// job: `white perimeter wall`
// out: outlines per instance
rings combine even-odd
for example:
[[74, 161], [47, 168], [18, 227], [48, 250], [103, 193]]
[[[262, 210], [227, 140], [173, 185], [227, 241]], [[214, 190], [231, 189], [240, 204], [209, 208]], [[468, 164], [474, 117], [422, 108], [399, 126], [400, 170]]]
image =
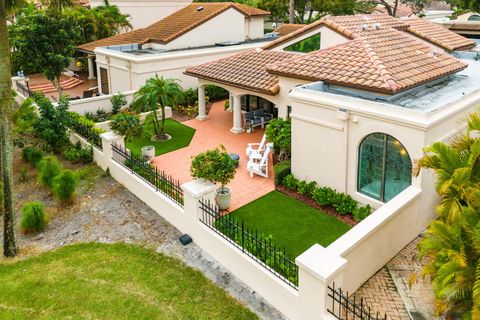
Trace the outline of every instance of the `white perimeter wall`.
[[[178, 0], [174, 1], [150, 0], [143, 0], [139, 1], [129, 0], [125, 1], [119, 0], [112, 0], [108, 2], [112, 5], [117, 5], [122, 13], [130, 15], [130, 19], [133, 29], [136, 29], [146, 27], [160, 20], [178, 10], [190, 4], [192, 1]], [[92, 7], [104, 5], [104, 0], [91, 0], [90, 3]]]

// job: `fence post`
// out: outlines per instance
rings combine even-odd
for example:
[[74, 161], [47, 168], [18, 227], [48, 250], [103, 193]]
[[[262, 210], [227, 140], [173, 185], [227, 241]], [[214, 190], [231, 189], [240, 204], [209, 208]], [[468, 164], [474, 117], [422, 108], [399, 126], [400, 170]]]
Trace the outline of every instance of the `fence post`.
[[198, 233], [197, 232], [200, 222], [199, 220], [202, 218], [202, 210], [199, 205], [199, 200], [203, 199], [206, 201], [210, 201], [213, 205], [215, 202], [215, 193], [216, 185], [203, 179], [196, 179], [181, 185], [184, 195], [184, 210], [189, 224], [186, 227], [186, 232], [191, 236], [194, 241]]
[[317, 319], [327, 320], [336, 318], [327, 312], [327, 308], [331, 306], [331, 301], [328, 295], [329, 291], [328, 286], [335, 282], [335, 286], [342, 287], [343, 275], [342, 271], [348, 261], [337, 255], [332, 254], [325, 248], [317, 244], [315, 244], [302, 254], [296, 258], [296, 263], [299, 267], [299, 285], [298, 285], [300, 304], [300, 310], [298, 310], [301, 314], [298, 319], [312, 320]]
[[102, 150], [104, 155], [104, 159], [103, 160], [105, 164], [106, 167], [108, 167], [113, 155], [112, 148], [112, 144], [116, 144], [118, 146], [122, 148], [124, 148], [124, 137], [119, 135], [112, 131], [104, 133], [103, 132], [100, 136], [102, 140]]

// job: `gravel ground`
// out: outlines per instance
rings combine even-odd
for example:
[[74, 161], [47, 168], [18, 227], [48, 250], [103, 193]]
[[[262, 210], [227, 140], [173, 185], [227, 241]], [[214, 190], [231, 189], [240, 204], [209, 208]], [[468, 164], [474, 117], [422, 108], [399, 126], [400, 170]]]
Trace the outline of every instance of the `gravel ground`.
[[[120, 241], [141, 244], [155, 249], [159, 252], [176, 257], [183, 261], [188, 265], [200, 270], [210, 279], [246, 305], [262, 319], [285, 319], [278, 311], [270, 306], [264, 299], [234, 276], [200, 248], [193, 243], [184, 247], [177, 241], [181, 233], [135, 196], [109, 176], [103, 175], [99, 170], [95, 170], [97, 175], [93, 187], [78, 197], [74, 205], [70, 206], [62, 206], [56, 203], [48, 191], [39, 185], [34, 178], [33, 168], [30, 173], [31, 177], [25, 182], [19, 182], [19, 175], [15, 177], [16, 203], [17, 210], [27, 201], [39, 200], [44, 202], [50, 217], [50, 223], [44, 232], [35, 235], [19, 234], [19, 243], [22, 250], [22, 255], [34, 254], [76, 242], [87, 242], [96, 241], [105, 243]], [[18, 159], [15, 164], [17, 168], [28, 166]]]

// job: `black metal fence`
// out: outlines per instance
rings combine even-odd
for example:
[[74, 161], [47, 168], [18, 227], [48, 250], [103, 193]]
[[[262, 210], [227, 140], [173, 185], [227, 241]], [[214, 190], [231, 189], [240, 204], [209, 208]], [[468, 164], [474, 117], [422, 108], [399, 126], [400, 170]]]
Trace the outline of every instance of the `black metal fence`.
[[102, 141], [99, 133], [94, 130], [91, 126], [85, 125], [83, 124], [74, 117], [70, 117], [70, 121], [69, 125], [70, 129], [74, 131], [83, 137], [89, 142], [101, 150], [102, 150]]
[[260, 234], [255, 230], [250, 229], [244, 225], [243, 221], [241, 222], [227, 214], [223, 216], [217, 206], [209, 201], [204, 200], [200, 200], [200, 207], [203, 213], [200, 221], [209, 227], [231, 243], [242, 250], [246, 254], [286, 283], [296, 289], [298, 286], [298, 267], [295, 263], [293, 258], [289, 257], [285, 250], [278, 247], [270, 237], [266, 237]]
[[354, 295], [353, 299], [349, 298], [349, 294], [340, 288], [336, 288], [334, 282], [332, 286], [328, 286], [328, 295], [332, 300], [331, 310], [330, 308], [327, 309], [330, 314], [341, 320], [356, 320], [354, 319], [363, 320], [387, 320], [387, 314], [381, 315], [380, 316], [379, 312], [372, 311], [370, 307], [365, 306], [364, 299], [357, 300]]
[[124, 166], [128, 168], [135, 174], [156, 189], [181, 206], [184, 204], [184, 199], [183, 190], [181, 189], [179, 180], [174, 179], [171, 175], [167, 175], [162, 171], [158, 171], [156, 167], [152, 167], [148, 161], [137, 155], [128, 152], [122, 148], [116, 145], [112, 145], [113, 159]]

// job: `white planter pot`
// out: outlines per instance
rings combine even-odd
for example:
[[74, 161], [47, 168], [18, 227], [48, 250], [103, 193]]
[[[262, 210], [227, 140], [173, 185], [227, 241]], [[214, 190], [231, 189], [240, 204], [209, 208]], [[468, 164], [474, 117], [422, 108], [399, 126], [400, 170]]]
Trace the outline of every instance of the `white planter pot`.
[[153, 146], [145, 146], [141, 148], [141, 154], [142, 158], [150, 160], [154, 158], [155, 156], [155, 147]]
[[225, 210], [229, 208], [230, 207], [231, 199], [231, 190], [227, 187], [222, 188], [218, 188], [216, 191], [216, 201], [218, 206], [220, 210]]

